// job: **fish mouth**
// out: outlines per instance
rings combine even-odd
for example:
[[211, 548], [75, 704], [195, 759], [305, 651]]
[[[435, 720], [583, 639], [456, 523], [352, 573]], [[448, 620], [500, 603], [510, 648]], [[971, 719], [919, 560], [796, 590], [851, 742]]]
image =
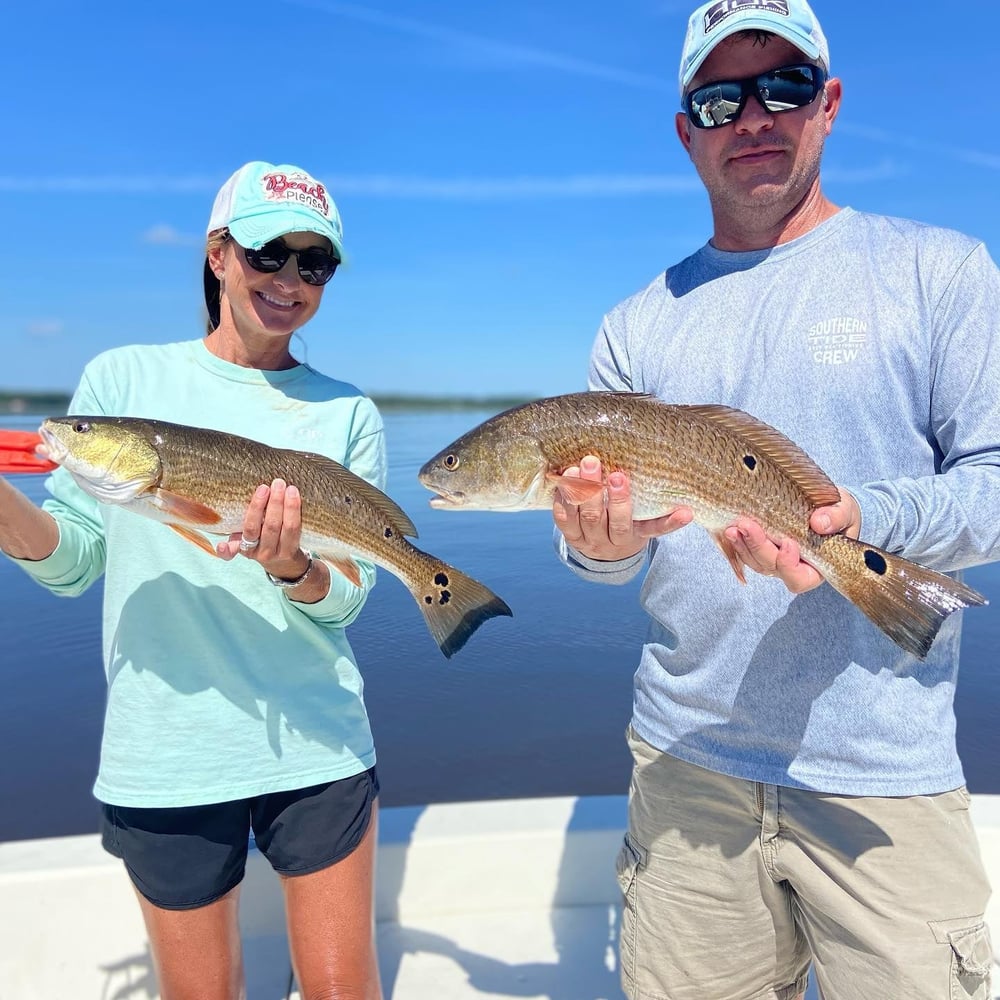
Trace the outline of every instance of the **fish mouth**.
[[50, 430], [43, 425], [39, 428], [39, 432], [45, 452], [45, 456], [57, 464], [61, 464], [68, 453], [68, 449], [56, 435]]
[[430, 499], [429, 504], [432, 508], [443, 509], [466, 506], [467, 497], [463, 492], [438, 491], [438, 495]]

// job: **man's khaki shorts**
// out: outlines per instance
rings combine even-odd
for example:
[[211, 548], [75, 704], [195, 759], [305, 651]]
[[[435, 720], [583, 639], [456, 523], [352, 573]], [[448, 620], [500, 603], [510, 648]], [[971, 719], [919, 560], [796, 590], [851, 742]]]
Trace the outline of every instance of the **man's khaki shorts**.
[[653, 748], [630, 729], [627, 738], [635, 761], [629, 799], [629, 829], [616, 866], [624, 898], [620, 951], [623, 989], [630, 1000], [791, 1000], [805, 990], [810, 962], [825, 1000], [992, 1000], [990, 977], [993, 955], [984, 913], [990, 892], [968, 810], [969, 796], [964, 788], [936, 795], [899, 798], [836, 796], [732, 778], [689, 764]]

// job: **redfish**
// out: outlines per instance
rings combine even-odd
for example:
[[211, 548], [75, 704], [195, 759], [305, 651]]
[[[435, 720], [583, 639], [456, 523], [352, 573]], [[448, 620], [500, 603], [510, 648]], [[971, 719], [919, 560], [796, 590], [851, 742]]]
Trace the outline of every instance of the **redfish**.
[[588, 454], [600, 459], [605, 474], [619, 470], [629, 475], [635, 520], [653, 519], [683, 505], [692, 509], [695, 522], [709, 531], [743, 583], [743, 566], [723, 531], [743, 515], [757, 520], [772, 540], [795, 539], [805, 560], [903, 649], [923, 659], [947, 616], [962, 608], [988, 603], [982, 595], [947, 576], [843, 534], [820, 536], [808, 527], [812, 510], [839, 501], [839, 489], [808, 455], [781, 432], [740, 410], [718, 405], [672, 405], [646, 394], [619, 392], [585, 392], [539, 399], [505, 411], [479, 424], [425, 463], [418, 474], [422, 484], [439, 495], [430, 501], [432, 508], [510, 511], [550, 507], [557, 488], [570, 502], [579, 503], [604, 492], [605, 485], [562, 474]]
[[40, 430], [50, 459], [64, 467], [90, 496], [162, 522], [214, 556], [216, 550], [203, 534], [226, 535], [241, 531], [245, 512], [257, 486], [280, 478], [297, 487], [301, 495], [302, 545], [359, 586], [361, 581], [356, 555], [388, 570], [404, 583], [419, 606], [431, 634], [447, 658], [460, 649], [477, 628], [492, 617], [513, 614], [507, 604], [484, 585], [410, 543], [405, 536], [418, 536], [411, 519], [385, 494], [332, 459], [314, 453], [273, 448], [253, 440], [213, 430], [132, 417], [70, 416], [45, 420]]

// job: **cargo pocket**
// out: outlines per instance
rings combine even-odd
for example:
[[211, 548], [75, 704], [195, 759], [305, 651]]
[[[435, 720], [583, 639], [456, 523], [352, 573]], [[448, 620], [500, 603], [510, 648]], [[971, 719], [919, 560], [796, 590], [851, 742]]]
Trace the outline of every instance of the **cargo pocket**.
[[989, 930], [981, 916], [971, 920], [932, 922], [930, 926], [938, 942], [949, 944], [951, 951], [950, 1000], [992, 1000], [991, 973], [994, 958]]
[[621, 970], [623, 985], [628, 993], [634, 992], [629, 988], [635, 981], [636, 939], [636, 879], [639, 869], [646, 863], [646, 850], [633, 839], [627, 832], [616, 859], [616, 875], [623, 897], [623, 906], [619, 946]]

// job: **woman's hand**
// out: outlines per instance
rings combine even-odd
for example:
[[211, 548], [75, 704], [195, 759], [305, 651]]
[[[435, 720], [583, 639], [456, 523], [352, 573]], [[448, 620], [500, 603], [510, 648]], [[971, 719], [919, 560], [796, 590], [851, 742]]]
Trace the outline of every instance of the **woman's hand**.
[[276, 478], [271, 484], [258, 486], [245, 513], [242, 531], [231, 535], [228, 540], [218, 543], [216, 552], [227, 561], [239, 555], [260, 563], [267, 572], [282, 578], [294, 578], [305, 572], [308, 556], [301, 550], [301, 499], [297, 488]]
[[217, 544], [216, 549], [219, 556], [227, 561], [239, 556], [256, 561], [271, 576], [285, 580], [299, 579], [309, 568], [308, 576], [301, 584], [288, 590], [289, 597], [301, 603], [315, 603], [327, 594], [330, 584], [329, 568], [319, 559], [312, 557], [301, 548], [301, 498], [298, 488], [276, 478], [271, 484], [258, 486], [245, 513], [242, 531]]

